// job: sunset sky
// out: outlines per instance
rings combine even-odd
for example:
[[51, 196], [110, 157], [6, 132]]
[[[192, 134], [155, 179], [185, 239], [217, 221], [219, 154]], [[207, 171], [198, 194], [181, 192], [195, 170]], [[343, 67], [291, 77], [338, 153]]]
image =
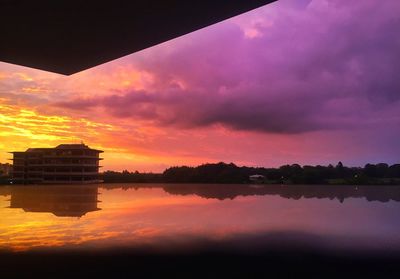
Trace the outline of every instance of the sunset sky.
[[339, 161], [351, 166], [362, 166], [369, 162], [400, 163], [400, 0], [379, 0], [350, 1], [344, 0], [280, 0], [274, 3], [223, 22], [151, 48], [70, 76], [65, 76], [0, 62], [0, 162], [6, 162], [10, 155], [7, 151], [22, 151], [30, 147], [53, 147], [61, 143], [84, 143], [104, 150], [103, 170], [132, 170], [160, 172], [171, 165], [193, 165], [223, 161], [241, 165], [274, 167], [286, 164], [335, 164]]

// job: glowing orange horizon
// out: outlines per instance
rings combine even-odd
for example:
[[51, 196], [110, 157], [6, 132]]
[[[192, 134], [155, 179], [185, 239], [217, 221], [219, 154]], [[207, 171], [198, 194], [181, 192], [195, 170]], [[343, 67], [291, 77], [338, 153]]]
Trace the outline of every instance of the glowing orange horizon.
[[[362, 166], [367, 163], [398, 163], [400, 152], [398, 143], [400, 118], [399, 83], [396, 75], [399, 52], [394, 34], [400, 27], [396, 25], [400, 8], [398, 1], [367, 1], [333, 5], [325, 1], [278, 1], [270, 5], [140, 52], [70, 76], [64, 76], [0, 62], [0, 162], [5, 162], [9, 156], [6, 152], [34, 147], [53, 147], [63, 143], [78, 143], [82, 141], [92, 147], [104, 150], [104, 170], [129, 170], [160, 172], [170, 166], [191, 165], [224, 161], [240, 165], [274, 167], [294, 163], [316, 165], [336, 164], [339, 160], [349, 166]], [[361, 16], [349, 17], [349, 13]], [[379, 11], [371, 14], [370, 10]]]

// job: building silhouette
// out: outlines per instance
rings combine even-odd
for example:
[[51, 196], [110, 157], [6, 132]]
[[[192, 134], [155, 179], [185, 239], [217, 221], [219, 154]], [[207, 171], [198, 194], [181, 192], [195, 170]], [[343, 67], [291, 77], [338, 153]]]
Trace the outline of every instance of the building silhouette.
[[24, 186], [13, 187], [11, 191], [10, 208], [21, 208], [26, 212], [48, 212], [60, 217], [83, 217], [86, 213], [101, 210], [97, 207], [98, 201], [98, 187], [94, 185], [88, 185], [80, 187], [56, 185], [58, 186], [41, 185], [36, 187]]
[[61, 144], [54, 148], [30, 148], [24, 152], [11, 152], [13, 155], [13, 161], [12, 182], [15, 184], [85, 184], [102, 182], [99, 173], [99, 161], [102, 160], [98, 155], [104, 151], [92, 149], [83, 144]]

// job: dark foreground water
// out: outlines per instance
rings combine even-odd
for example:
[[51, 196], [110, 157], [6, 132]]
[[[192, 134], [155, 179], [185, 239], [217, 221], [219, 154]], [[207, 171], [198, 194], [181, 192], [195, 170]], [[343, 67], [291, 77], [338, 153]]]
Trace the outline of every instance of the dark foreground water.
[[184, 277], [233, 276], [267, 275], [294, 276], [299, 272], [317, 276], [360, 274], [390, 276], [396, 274], [400, 258], [400, 187], [388, 186], [289, 186], [237, 185], [105, 184], [88, 186], [16, 186], [0, 188], [0, 243], [1, 265], [6, 266], [10, 276], [18, 274], [30, 277], [35, 271], [47, 275], [68, 276], [72, 273], [85, 276], [109, 273], [117, 277], [129, 277], [134, 274], [139, 275], [159, 276], [163, 274], [184, 275]]

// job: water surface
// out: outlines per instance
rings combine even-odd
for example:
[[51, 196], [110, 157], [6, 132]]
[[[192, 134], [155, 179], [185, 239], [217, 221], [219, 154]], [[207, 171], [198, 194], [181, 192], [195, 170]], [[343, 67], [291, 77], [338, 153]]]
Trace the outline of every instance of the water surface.
[[298, 245], [309, 245], [330, 250], [350, 249], [359, 250], [400, 251], [400, 187], [388, 186], [307, 186], [264, 185], [128, 184], [102, 184], [87, 186], [9, 186], [0, 188], [0, 250], [13, 251], [48, 250], [92, 250], [114, 248], [174, 250], [203, 249], [205, 245], [229, 244], [230, 249], [243, 250], [251, 250]]

